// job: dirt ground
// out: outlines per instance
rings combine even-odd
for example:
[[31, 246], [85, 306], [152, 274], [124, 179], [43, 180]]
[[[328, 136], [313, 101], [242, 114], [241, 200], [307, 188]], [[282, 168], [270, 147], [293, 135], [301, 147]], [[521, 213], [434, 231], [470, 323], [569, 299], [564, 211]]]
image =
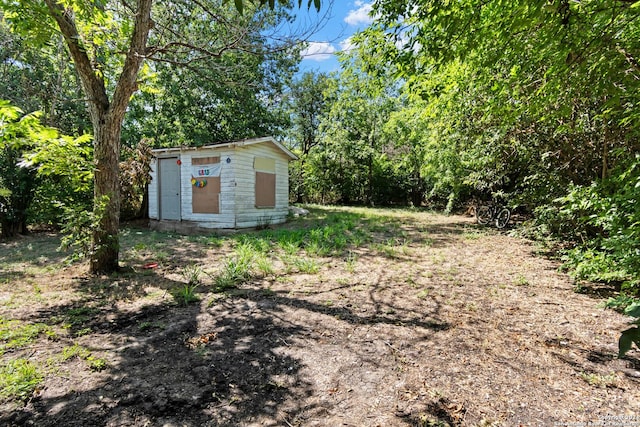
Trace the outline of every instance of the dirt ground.
[[[6, 401], [0, 407], [0, 425], [71, 426], [632, 426], [640, 427], [640, 352], [632, 350], [625, 359], [617, 359], [617, 338], [629, 319], [600, 306], [609, 289], [587, 285], [578, 294], [570, 277], [558, 271], [559, 263], [539, 255], [536, 244], [490, 229], [479, 229], [469, 217], [410, 212], [396, 217], [395, 246], [364, 244], [340, 255], [320, 258], [318, 273], [284, 272], [282, 267], [221, 294], [206, 285], [198, 289], [199, 303], [177, 305], [168, 290], [184, 284], [178, 269], [188, 261], [212, 266], [230, 249], [225, 245], [203, 245], [201, 241], [166, 235], [177, 243], [156, 269], [141, 270], [143, 261], [153, 261], [151, 254], [137, 255], [129, 271], [113, 277], [92, 277], [85, 275], [86, 265], [34, 270], [29, 264], [1, 273], [0, 317], [56, 325], [58, 336], [5, 354], [1, 357], [27, 357], [46, 369], [45, 381], [25, 403]], [[90, 351], [93, 357], [106, 361], [105, 369], [90, 369], [87, 356], [60, 360], [61, 349], [75, 344]], [[44, 238], [37, 235], [0, 246], [6, 256]], [[53, 251], [51, 256], [30, 260], [32, 264], [60, 263]], [[379, 240], [387, 243], [390, 232], [380, 229]]]

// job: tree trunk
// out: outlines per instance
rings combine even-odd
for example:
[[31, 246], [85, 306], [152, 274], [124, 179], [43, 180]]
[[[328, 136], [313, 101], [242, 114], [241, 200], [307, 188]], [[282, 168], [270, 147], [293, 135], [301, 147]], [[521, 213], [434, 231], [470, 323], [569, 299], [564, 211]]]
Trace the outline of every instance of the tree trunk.
[[90, 261], [90, 269], [91, 273], [112, 272], [118, 271], [119, 245], [120, 190], [119, 181], [120, 137], [122, 122], [122, 118], [108, 113], [101, 113], [99, 119], [100, 125], [94, 124], [94, 160], [95, 166], [94, 189], [94, 214], [98, 223], [92, 234], [92, 247]]
[[305, 185], [304, 178], [304, 169], [305, 163], [306, 153], [303, 153], [300, 159], [300, 166], [298, 180], [298, 184], [296, 190], [296, 199], [295, 203], [300, 204], [304, 202]]
[[92, 232], [92, 243], [90, 259], [90, 273], [110, 273], [118, 270], [119, 242], [120, 189], [119, 182], [120, 138], [122, 123], [131, 96], [137, 88], [137, 78], [138, 72], [146, 55], [148, 35], [152, 26], [151, 13], [152, 0], [138, 0], [136, 9], [134, 26], [129, 46], [120, 75], [110, 100], [106, 89], [105, 82], [88, 55], [77, 27], [73, 10], [65, 7], [64, 3], [53, 0], [44, 0], [50, 13], [57, 23], [68, 47], [86, 95], [94, 133], [94, 213], [98, 222]]

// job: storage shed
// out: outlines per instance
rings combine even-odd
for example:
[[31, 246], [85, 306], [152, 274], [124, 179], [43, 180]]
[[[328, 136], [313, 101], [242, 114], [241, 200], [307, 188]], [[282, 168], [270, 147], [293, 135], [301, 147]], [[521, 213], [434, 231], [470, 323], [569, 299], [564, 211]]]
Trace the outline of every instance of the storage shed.
[[151, 182], [149, 186], [149, 214], [151, 228], [188, 232], [199, 228], [223, 229], [251, 228], [286, 222], [288, 211], [288, 197], [289, 187], [288, 162], [297, 158], [292, 152], [271, 137], [266, 137], [216, 144], [200, 147], [181, 147], [152, 150], [154, 157], [151, 164]]

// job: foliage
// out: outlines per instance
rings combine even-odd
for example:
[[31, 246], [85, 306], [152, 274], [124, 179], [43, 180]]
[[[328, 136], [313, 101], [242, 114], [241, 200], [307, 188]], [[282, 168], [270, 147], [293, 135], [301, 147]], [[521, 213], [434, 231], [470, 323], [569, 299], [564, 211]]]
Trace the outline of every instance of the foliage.
[[63, 235], [61, 241], [60, 250], [71, 251], [68, 259], [71, 261], [88, 258], [94, 250], [92, 239], [92, 234], [95, 230], [100, 228], [100, 222], [104, 211], [108, 206], [108, 196], [103, 196], [102, 200], [94, 206], [94, 210], [88, 210], [83, 206], [62, 206], [64, 220], [61, 228]]
[[291, 164], [289, 173], [290, 179], [290, 191], [297, 203], [309, 202], [309, 197], [306, 193], [311, 190], [313, 181], [317, 179], [313, 174], [318, 173], [313, 171], [311, 177], [307, 172], [307, 161], [312, 156], [312, 152], [322, 141], [319, 128], [322, 119], [326, 113], [331, 102], [327, 92], [330, 86], [332, 78], [328, 74], [307, 72], [299, 78], [293, 81], [286, 99], [291, 113], [291, 128], [288, 134], [291, 147], [299, 157], [298, 161]]
[[[99, 219], [99, 225], [93, 230], [90, 269], [93, 273], [118, 271], [120, 191], [118, 175], [122, 126], [132, 96], [154, 71], [143, 67], [146, 61], [152, 60], [176, 64], [182, 67], [196, 67], [212, 58], [221, 58], [230, 52], [251, 52], [257, 55], [286, 50], [288, 40], [283, 44], [265, 42], [267, 30], [272, 29], [278, 22], [252, 2], [235, 1], [235, 9], [247, 13], [238, 15], [227, 2], [200, 2], [193, 4], [166, 4], [149, 0], [141, 0], [133, 4], [114, 2], [61, 2], [47, 0], [41, 3], [22, 1], [1, 1], [0, 7], [11, 28], [35, 46], [41, 47], [58, 31], [62, 34], [67, 50], [73, 62], [84, 93], [94, 133], [94, 216]], [[267, 4], [275, 8], [275, 1], [265, 1], [258, 5]], [[106, 199], [108, 203], [106, 210], [99, 207]], [[283, 8], [291, 7], [289, 2], [283, 2]]]
[[90, 350], [75, 343], [71, 346], [63, 347], [62, 356], [62, 360], [65, 361], [70, 360], [75, 358], [86, 361], [91, 371], [99, 372], [107, 368], [108, 364], [105, 359], [96, 357], [92, 354]]
[[378, 76], [390, 71], [403, 82], [402, 92], [406, 98], [399, 110], [393, 112], [386, 131], [412, 148], [429, 201], [453, 209], [469, 197], [488, 198], [501, 193], [511, 205], [522, 206], [525, 212], [535, 212], [537, 231], [570, 241], [575, 247], [565, 257], [577, 278], [622, 283], [623, 292], [638, 293], [639, 253], [637, 191], [638, 114], [637, 109], [640, 70], [637, 59], [640, 9], [627, 2], [543, 2], [463, 0], [459, 2], [377, 0], [374, 4], [375, 24], [354, 39], [358, 50], [370, 53], [362, 56], [363, 68]]
[[90, 136], [86, 135], [76, 138], [62, 135], [55, 129], [43, 126], [40, 122], [40, 113], [22, 115], [22, 111], [5, 101], [0, 101], [0, 182], [0, 188], [4, 188], [0, 195], [0, 221], [3, 235], [8, 236], [27, 232], [27, 223], [36, 220], [46, 223], [56, 223], [60, 221], [60, 206], [85, 204], [92, 190], [92, 176]]
[[201, 283], [202, 268], [195, 264], [191, 264], [183, 268], [182, 275], [185, 280], [186, 280], [188, 285], [195, 286], [200, 285]]
[[34, 192], [37, 186], [35, 170], [22, 161], [23, 153], [33, 146], [36, 135], [43, 132], [44, 128], [39, 123], [37, 114], [22, 115], [22, 110], [11, 105], [8, 101], [0, 100], [0, 236], [5, 237], [11, 237], [18, 233], [27, 234], [27, 211], [32, 201]]
[[142, 218], [147, 217], [148, 211], [148, 186], [151, 180], [151, 174], [150, 176], [152, 155], [150, 141], [142, 139], [134, 149], [125, 146], [124, 151], [125, 160], [120, 162], [121, 209], [121, 217], [124, 219]]
[[2, 63], [0, 70], [0, 99], [5, 99], [27, 111], [41, 111], [41, 121], [44, 125], [60, 129], [62, 133], [70, 135], [82, 135], [90, 129], [90, 125], [85, 108], [81, 89], [78, 84], [73, 65], [68, 59], [62, 36], [57, 34], [34, 50], [23, 37], [12, 31], [4, 17], [0, 17], [0, 37], [3, 41], [0, 45], [0, 56]]
[[30, 221], [34, 222], [68, 226], [70, 217], [72, 220], [75, 214], [82, 215], [86, 211], [91, 209], [91, 201], [93, 190], [93, 152], [91, 144], [92, 140], [91, 135], [86, 134], [76, 138], [64, 135], [53, 129], [48, 129], [45, 133], [41, 134], [35, 141], [30, 151], [24, 154], [25, 162], [36, 170], [40, 185], [36, 190], [30, 213]]
[[29, 399], [37, 387], [43, 381], [43, 376], [36, 366], [27, 359], [19, 358], [20, 359], [11, 360], [0, 366], [0, 398], [13, 400], [17, 399], [25, 401]]
[[559, 214], [566, 227], [562, 229], [565, 239], [577, 241], [577, 246], [567, 253], [566, 259], [579, 279], [622, 283], [622, 290], [634, 294], [640, 292], [640, 233], [637, 228], [640, 223], [640, 207], [637, 202], [640, 192], [640, 155], [635, 158], [611, 171], [611, 176], [604, 181], [587, 186], [573, 186], [567, 195], [557, 200], [561, 208]]
[[181, 304], [185, 306], [195, 302], [199, 301], [199, 297], [196, 293], [196, 290], [199, 285], [189, 283], [178, 287], [172, 290], [171, 294], [176, 301]]

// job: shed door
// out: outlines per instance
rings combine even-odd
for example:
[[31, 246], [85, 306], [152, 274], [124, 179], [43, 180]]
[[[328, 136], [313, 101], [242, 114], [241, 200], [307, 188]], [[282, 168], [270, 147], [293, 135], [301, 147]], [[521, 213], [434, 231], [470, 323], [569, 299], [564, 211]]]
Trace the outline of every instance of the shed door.
[[180, 190], [181, 186], [180, 179], [180, 167], [177, 163], [178, 158], [163, 158], [159, 160], [159, 170], [160, 198], [159, 203], [160, 211], [159, 215], [160, 219], [169, 220], [179, 220], [181, 216]]

